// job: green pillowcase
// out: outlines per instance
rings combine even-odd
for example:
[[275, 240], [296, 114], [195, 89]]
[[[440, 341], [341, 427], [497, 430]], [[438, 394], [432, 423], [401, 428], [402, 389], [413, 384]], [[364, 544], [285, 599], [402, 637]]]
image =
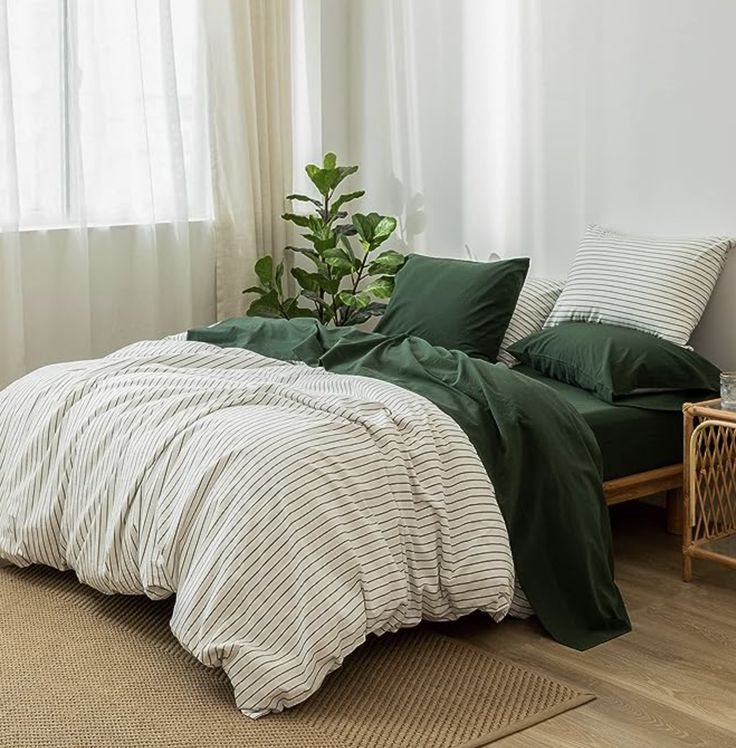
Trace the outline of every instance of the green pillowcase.
[[433, 345], [462, 351], [471, 356], [495, 362], [502, 341], [512, 315], [529, 266], [529, 258], [522, 258], [485, 263], [451, 259], [443, 259], [410, 254], [407, 262], [397, 275], [395, 289], [385, 313], [375, 331], [389, 336], [406, 334], [421, 337]]
[[632, 394], [642, 390], [685, 390], [718, 391], [720, 370], [697, 353], [650, 334], [632, 329], [610, 325], [583, 322], [561, 324], [526, 337], [509, 347], [509, 352], [518, 359], [546, 376], [593, 392], [606, 402], [613, 402], [615, 397]]

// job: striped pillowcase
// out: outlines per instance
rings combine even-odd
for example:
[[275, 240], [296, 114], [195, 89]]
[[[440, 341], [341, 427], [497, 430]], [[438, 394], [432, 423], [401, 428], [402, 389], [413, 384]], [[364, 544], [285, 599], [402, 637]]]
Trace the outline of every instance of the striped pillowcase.
[[576, 256], [565, 287], [544, 326], [551, 327], [567, 321], [577, 321], [612, 324], [648, 332], [678, 345], [686, 346], [704, 311], [726, 259], [728, 250], [736, 246], [736, 240], [720, 237], [690, 238], [663, 238], [622, 234], [594, 225], [588, 228]]
[[505, 350], [511, 345], [528, 336], [540, 331], [553, 308], [565, 284], [565, 280], [537, 278], [527, 278], [522, 288], [512, 317], [507, 329], [498, 356], [496, 360], [512, 367], [518, 363], [517, 359]]

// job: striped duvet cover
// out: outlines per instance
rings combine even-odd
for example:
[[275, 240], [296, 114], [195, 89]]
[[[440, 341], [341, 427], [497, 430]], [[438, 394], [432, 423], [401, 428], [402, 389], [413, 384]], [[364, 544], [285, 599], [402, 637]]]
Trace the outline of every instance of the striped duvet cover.
[[448, 620], [479, 609], [499, 620], [510, 611], [515, 581], [507, 531], [485, 469], [461, 428], [428, 400], [386, 382], [270, 359], [249, 351], [175, 340], [134, 344], [100, 360], [56, 365], [37, 371], [0, 392], [0, 559], [18, 566], [41, 564], [75, 571], [81, 581], [105, 593], [144, 594], [155, 600], [177, 594], [171, 626], [180, 643], [205, 665], [223, 667], [233, 684], [237, 707], [252, 718], [302, 702], [368, 636], [417, 624], [421, 619]]

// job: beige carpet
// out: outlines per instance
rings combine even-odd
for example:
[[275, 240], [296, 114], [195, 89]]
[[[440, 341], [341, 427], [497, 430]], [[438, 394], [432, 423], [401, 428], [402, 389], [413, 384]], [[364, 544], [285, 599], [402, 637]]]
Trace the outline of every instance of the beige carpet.
[[228, 748], [383, 748], [390, 746], [432, 748], [481, 746], [591, 700], [591, 696], [492, 656], [482, 650], [423, 628], [372, 640], [346, 661], [311, 700], [282, 714], [251, 721], [235, 710], [231, 690], [223, 674], [204, 668], [183, 651], [167, 628], [172, 603], [153, 603], [142, 598], [106, 597], [78, 584], [74, 576], [43, 569], [0, 569], [0, 745], [16, 748], [116, 747], [185, 746]]

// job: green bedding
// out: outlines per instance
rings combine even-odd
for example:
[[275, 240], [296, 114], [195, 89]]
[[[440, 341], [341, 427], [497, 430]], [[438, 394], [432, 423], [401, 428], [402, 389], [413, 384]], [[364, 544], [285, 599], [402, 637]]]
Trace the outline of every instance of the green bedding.
[[592, 433], [575, 409], [558, 397], [550, 396], [550, 389], [501, 365], [496, 365], [430, 344], [419, 338], [402, 336], [388, 337], [355, 329], [328, 329], [311, 319], [283, 320], [241, 318], [190, 331], [188, 338], [227, 347], [241, 347], [281, 360], [299, 360], [335, 373], [371, 377], [396, 384], [426, 397], [460, 425], [473, 443], [493, 483], [507, 525], [519, 581], [544, 628], [559, 642], [583, 650], [631, 630], [629, 620], [620, 594], [614, 582], [610, 528], [607, 508], [602, 493], [600, 452]]
[[513, 370], [536, 380], [553, 389], [556, 394], [570, 404], [585, 420], [593, 432], [602, 454], [603, 464], [603, 478], [607, 480], [682, 462], [682, 396], [671, 393], [641, 396], [631, 395], [622, 400], [628, 405], [606, 403], [591, 393], [574, 386], [548, 378], [528, 366], [520, 365]]

